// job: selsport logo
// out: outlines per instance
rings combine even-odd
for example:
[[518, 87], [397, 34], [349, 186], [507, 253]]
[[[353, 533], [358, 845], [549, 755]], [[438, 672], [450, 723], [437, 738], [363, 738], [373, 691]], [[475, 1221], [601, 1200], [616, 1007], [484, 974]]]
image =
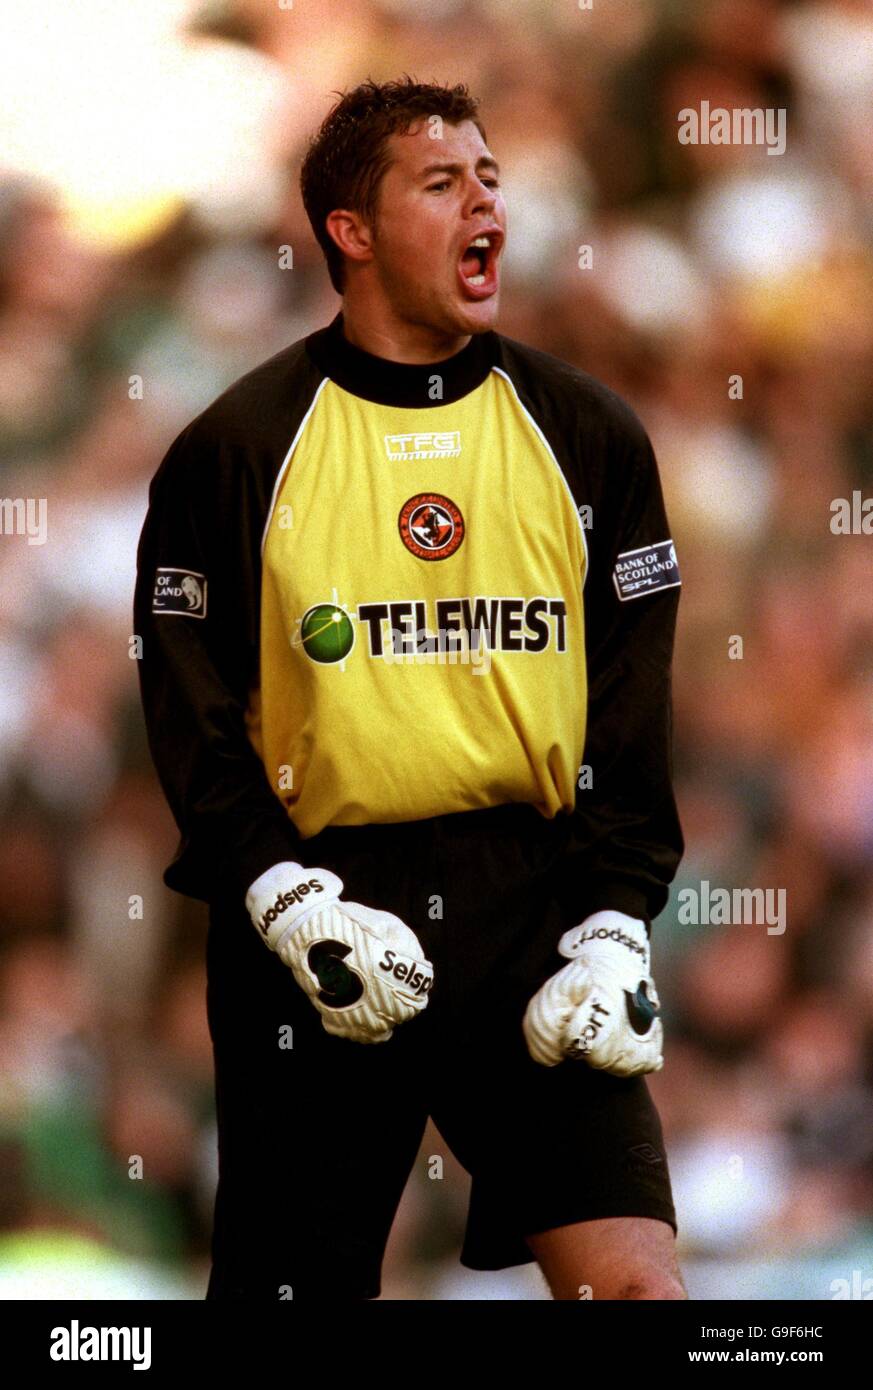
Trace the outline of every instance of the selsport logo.
[[260, 929], [265, 936], [269, 934], [269, 930], [280, 914], [284, 912], [294, 903], [300, 904], [311, 891], [318, 893], [323, 892], [323, 884], [314, 876], [307, 881], [296, 886], [287, 892], [278, 894], [274, 902], [260, 918], [258, 924]]
[[461, 451], [460, 431], [434, 431], [383, 436], [389, 460], [394, 461], [458, 457]]
[[378, 968], [404, 985], [406, 990], [415, 996], [429, 993], [433, 985], [433, 969], [428, 967], [429, 963], [418, 961], [397, 951], [386, 947], [384, 959], [378, 961]]

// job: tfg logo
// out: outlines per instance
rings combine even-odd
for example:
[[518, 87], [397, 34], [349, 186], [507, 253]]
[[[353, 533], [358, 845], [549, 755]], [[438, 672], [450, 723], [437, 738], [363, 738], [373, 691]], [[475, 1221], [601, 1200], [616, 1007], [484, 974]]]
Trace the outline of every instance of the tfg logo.
[[427, 459], [459, 456], [461, 451], [460, 431], [431, 431], [415, 433], [391, 435], [384, 436], [387, 455], [391, 461]]

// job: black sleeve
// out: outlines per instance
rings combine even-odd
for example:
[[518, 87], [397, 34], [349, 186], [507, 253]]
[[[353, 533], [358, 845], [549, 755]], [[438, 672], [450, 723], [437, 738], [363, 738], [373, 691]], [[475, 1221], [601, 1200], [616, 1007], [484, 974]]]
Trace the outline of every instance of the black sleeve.
[[181, 834], [177, 855], [163, 876], [169, 888], [205, 901], [231, 894], [241, 902], [251, 881], [276, 862], [296, 858], [300, 837], [271, 786], [262, 763], [248, 737], [245, 715], [250, 689], [258, 678], [260, 582], [260, 538], [267, 510], [262, 488], [231, 445], [202, 425], [202, 417], [178, 435], [151, 483], [148, 511], [138, 546], [133, 630], [142, 642], [138, 671], [149, 744], [161, 784]]
[[[671, 665], [680, 591], [675, 553], [662, 544], [671, 538], [655, 456], [646, 432], [633, 412], [624, 406], [610, 434], [599, 499], [594, 505], [593, 525], [586, 533], [590, 561], [584, 589], [588, 699], [587, 728], [583, 764], [591, 769], [592, 786], [576, 788], [567, 889], [580, 919], [608, 907], [644, 920], [649, 931], [652, 919], [662, 911], [685, 846], [673, 793]], [[658, 562], [667, 561], [669, 572], [655, 570], [656, 579], [635, 580], [631, 572], [659, 544]], [[640, 550], [642, 554], [622, 561], [624, 597], [615, 579], [618, 558]]]

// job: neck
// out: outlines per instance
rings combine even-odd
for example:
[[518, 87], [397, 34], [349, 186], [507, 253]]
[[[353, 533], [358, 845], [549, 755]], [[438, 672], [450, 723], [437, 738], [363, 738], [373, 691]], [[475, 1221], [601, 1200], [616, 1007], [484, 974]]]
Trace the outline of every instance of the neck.
[[470, 343], [471, 335], [457, 334], [428, 325], [400, 319], [384, 302], [363, 304], [358, 297], [347, 293], [343, 299], [342, 309], [344, 336], [355, 346], [373, 355], [399, 363], [420, 364], [439, 361], [458, 353]]
[[481, 386], [499, 360], [500, 340], [496, 333], [488, 331], [470, 337], [465, 347], [443, 358], [431, 358], [422, 362], [406, 362], [376, 353], [353, 342], [344, 332], [344, 309], [327, 326], [311, 334], [306, 340], [308, 353], [322, 374], [342, 389], [372, 402], [412, 409], [422, 409], [456, 401]]

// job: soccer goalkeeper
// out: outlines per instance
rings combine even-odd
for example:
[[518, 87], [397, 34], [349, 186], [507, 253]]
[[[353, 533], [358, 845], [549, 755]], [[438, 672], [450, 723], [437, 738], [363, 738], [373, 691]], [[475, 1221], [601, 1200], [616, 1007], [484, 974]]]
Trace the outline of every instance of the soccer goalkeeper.
[[672, 788], [670, 672], [680, 579], [652, 447], [637, 417], [614, 393], [574, 367], [495, 332], [506, 216], [497, 167], [468, 89], [402, 81], [351, 90], [327, 115], [302, 164], [302, 198], [343, 307], [328, 326], [291, 345], [229, 388], [176, 438], [154, 479], [139, 551], [134, 630], [142, 637], [141, 689], [152, 754], [182, 837], [165, 883], [210, 905], [207, 1006], [215, 1057], [219, 1162], [209, 1299], [365, 1299], [379, 1296], [384, 1247], [429, 1116], [473, 1181], [461, 1262], [486, 1271], [537, 1259], [556, 1299], [686, 1298], [674, 1251], [676, 1222], [661, 1127], [644, 1075], [662, 1067], [662, 1032], [649, 937], [684, 849]]

